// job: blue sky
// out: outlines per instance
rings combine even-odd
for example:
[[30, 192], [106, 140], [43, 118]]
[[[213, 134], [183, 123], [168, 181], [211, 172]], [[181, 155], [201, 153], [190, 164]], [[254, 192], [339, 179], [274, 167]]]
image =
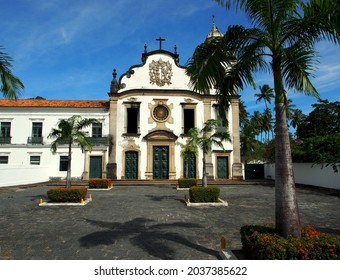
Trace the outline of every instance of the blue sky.
[[[141, 55], [144, 49], [144, 44], [148, 44], [148, 52], [159, 48], [156, 39], [160, 36], [166, 38], [162, 48], [171, 51], [176, 44], [180, 59], [180, 64], [184, 65], [192, 54], [196, 46], [202, 42], [212, 27], [212, 15], [216, 16], [216, 25], [223, 33], [230, 24], [249, 24], [243, 15], [232, 10], [228, 11], [211, 0], [71, 0], [0, 0], [2, 14], [1, 16], [0, 43], [15, 60], [13, 71], [26, 85], [22, 98], [40, 96], [50, 99], [107, 99], [113, 68], [117, 69], [118, 77], [130, 67], [141, 62]], [[320, 53], [320, 62], [313, 81], [322, 98], [327, 98], [331, 101], [339, 100], [340, 58], [340, 47], [323, 42], [316, 46]], [[310, 105], [316, 102], [315, 98], [289, 91], [289, 97], [305, 114], [312, 110]], [[249, 88], [240, 93], [249, 111], [263, 110], [264, 104], [256, 104], [254, 94], [259, 91]], [[256, 81], [258, 86], [265, 84], [272, 85], [272, 77], [259, 72]]]

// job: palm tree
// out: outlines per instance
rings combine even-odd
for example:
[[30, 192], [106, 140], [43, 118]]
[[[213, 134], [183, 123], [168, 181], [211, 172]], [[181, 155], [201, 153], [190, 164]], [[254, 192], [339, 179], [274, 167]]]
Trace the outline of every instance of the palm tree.
[[291, 120], [291, 126], [295, 129], [297, 129], [306, 118], [306, 114], [305, 116], [302, 111], [299, 109], [295, 109], [293, 112]]
[[81, 130], [93, 124], [98, 123], [97, 119], [83, 119], [78, 115], [74, 115], [66, 120], [59, 121], [57, 125], [57, 129], [53, 128], [51, 132], [48, 136], [48, 138], [55, 139], [51, 144], [51, 150], [53, 154], [55, 154], [59, 145], [68, 145], [68, 162], [66, 182], [66, 187], [71, 187], [71, 154], [72, 144], [76, 144], [80, 145], [82, 149], [87, 149], [91, 151], [92, 145], [86, 137], [86, 134]]
[[240, 124], [240, 128], [243, 128], [244, 126], [249, 124], [249, 114], [246, 109], [246, 105], [243, 103], [245, 102], [240, 100], [239, 105], [239, 116]]
[[263, 100], [265, 104], [266, 109], [267, 107], [267, 101], [270, 105], [271, 103], [271, 101], [274, 97], [274, 90], [269, 85], [265, 84], [266, 85], [260, 86], [259, 85], [260, 93], [255, 93], [255, 97], [257, 97], [256, 102], [256, 103], [261, 101]]
[[269, 141], [269, 135], [271, 131], [272, 133], [273, 127], [273, 119], [271, 110], [268, 108], [266, 108], [263, 113], [262, 116], [262, 129], [267, 135], [267, 141]]
[[231, 141], [230, 134], [226, 129], [222, 130], [218, 120], [210, 119], [204, 123], [204, 127], [200, 130], [196, 128], [191, 128], [188, 133], [189, 135], [187, 143], [185, 145], [181, 145], [185, 151], [193, 152], [193, 153], [197, 154], [198, 147], [202, 149], [203, 154], [202, 163], [203, 161], [202, 184], [203, 187], [207, 187], [206, 161], [206, 155], [212, 150], [212, 146], [216, 145], [223, 149], [224, 147], [222, 141]]
[[0, 70], [1, 82], [0, 91], [2, 92], [4, 97], [10, 99], [17, 99], [18, 95], [22, 94], [21, 93], [21, 90], [25, 88], [23, 84], [17, 77], [13, 75], [10, 68], [12, 67], [12, 63], [13, 59], [6, 53], [2, 51], [5, 49], [1, 46], [0, 47]]
[[255, 147], [256, 139], [255, 140], [254, 130], [252, 126], [250, 125], [245, 125], [242, 129], [240, 137], [241, 154], [246, 165], [247, 163], [249, 154], [254, 151]]
[[260, 112], [256, 110], [257, 111], [254, 111], [252, 116], [251, 117], [250, 122], [252, 129], [253, 127], [254, 134], [258, 136], [259, 141], [260, 141], [262, 133], [263, 121], [262, 116]]
[[197, 47], [192, 57], [187, 64], [187, 72], [191, 77], [191, 81], [194, 89], [200, 92], [216, 87], [221, 105], [228, 104], [231, 95], [238, 94], [238, 90], [248, 85], [255, 86], [254, 79], [254, 73], [260, 70], [265, 70], [273, 74], [275, 98], [276, 128], [276, 147], [275, 202], [276, 230], [278, 234], [286, 238], [290, 236], [301, 237], [301, 228], [295, 186], [286, 112], [287, 96], [285, 89], [293, 89], [314, 96], [319, 96], [310, 79], [310, 73], [316, 60], [315, 42], [326, 39], [339, 44], [340, 38], [328, 17], [329, 12], [320, 8], [318, 12], [311, 12], [312, 8], [306, 9], [301, 0], [214, 0], [220, 4], [227, 4], [228, 9], [233, 4], [246, 13], [252, 24], [252, 28], [246, 28], [242, 26], [229, 26], [223, 38], [218, 38], [203, 43]]
[[[182, 147], [181, 156], [184, 159], [192, 154], [194, 154], [196, 157], [198, 153], [198, 142], [197, 144], [198, 138], [198, 130], [196, 129], [197, 130], [188, 131], [189, 135], [189, 137], [187, 143], [185, 144], [178, 142], [176, 143]], [[187, 178], [188, 178], [189, 170], [189, 164], [187, 161], [184, 167], [185, 169], [184, 173], [185, 171], [184, 177]]]
[[286, 102], [286, 112], [287, 122], [288, 122], [293, 118], [294, 112], [296, 108], [296, 107], [295, 103], [294, 105], [292, 99], [288, 99]]

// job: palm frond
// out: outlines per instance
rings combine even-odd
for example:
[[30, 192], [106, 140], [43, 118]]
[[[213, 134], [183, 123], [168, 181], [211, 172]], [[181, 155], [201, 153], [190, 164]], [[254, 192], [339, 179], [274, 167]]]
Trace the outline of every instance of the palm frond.
[[4, 48], [0, 46], [0, 74], [1, 82], [0, 91], [4, 93], [3, 94], [5, 98], [13, 99], [17, 99], [18, 95], [21, 95], [21, 92], [24, 88], [24, 86], [20, 79], [13, 75], [10, 69], [12, 66], [12, 62], [13, 60], [7, 53], [3, 52]]
[[316, 54], [317, 52], [313, 49], [308, 47], [303, 44], [296, 44], [292, 46], [282, 50], [282, 70], [283, 78], [287, 87], [290, 89], [294, 89], [298, 91], [303, 92], [308, 95], [314, 96], [318, 98], [319, 96], [317, 91], [310, 81], [309, 77], [312, 76], [311, 72], [315, 69], [313, 66], [316, 62]]
[[190, 81], [192, 86], [194, 90], [204, 94], [206, 93], [215, 86], [216, 82], [225, 76], [225, 66], [223, 63], [226, 59], [227, 54], [221, 38], [217, 38], [210, 40], [203, 43], [197, 47], [192, 57], [188, 60], [186, 70], [187, 73], [190, 77]]

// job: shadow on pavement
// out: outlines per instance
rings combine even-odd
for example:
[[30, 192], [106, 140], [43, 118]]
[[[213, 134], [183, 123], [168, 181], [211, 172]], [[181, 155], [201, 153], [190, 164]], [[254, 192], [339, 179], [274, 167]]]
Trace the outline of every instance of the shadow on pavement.
[[80, 238], [79, 240], [81, 247], [92, 247], [102, 245], [111, 245], [116, 243], [118, 239], [129, 239], [134, 246], [138, 247], [154, 257], [161, 259], [176, 259], [176, 249], [171, 246], [171, 241], [178, 245], [186, 246], [195, 250], [217, 257], [219, 256], [219, 252], [194, 243], [181, 235], [173, 232], [169, 232], [169, 230], [180, 227], [185, 228], [201, 228], [201, 226], [193, 223], [184, 223], [180, 222], [172, 223], [152, 224], [153, 220], [142, 218], [137, 218], [124, 223], [98, 221], [86, 219], [86, 222], [99, 227], [104, 228], [104, 230], [91, 233]]

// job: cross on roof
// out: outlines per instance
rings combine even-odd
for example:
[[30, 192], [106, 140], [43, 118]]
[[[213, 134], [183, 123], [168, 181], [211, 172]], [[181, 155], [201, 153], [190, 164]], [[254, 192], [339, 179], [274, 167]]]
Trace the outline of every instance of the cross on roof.
[[167, 39], [160, 37], [155, 40], [159, 41], [159, 49], [162, 50], [162, 41], [165, 41]]

